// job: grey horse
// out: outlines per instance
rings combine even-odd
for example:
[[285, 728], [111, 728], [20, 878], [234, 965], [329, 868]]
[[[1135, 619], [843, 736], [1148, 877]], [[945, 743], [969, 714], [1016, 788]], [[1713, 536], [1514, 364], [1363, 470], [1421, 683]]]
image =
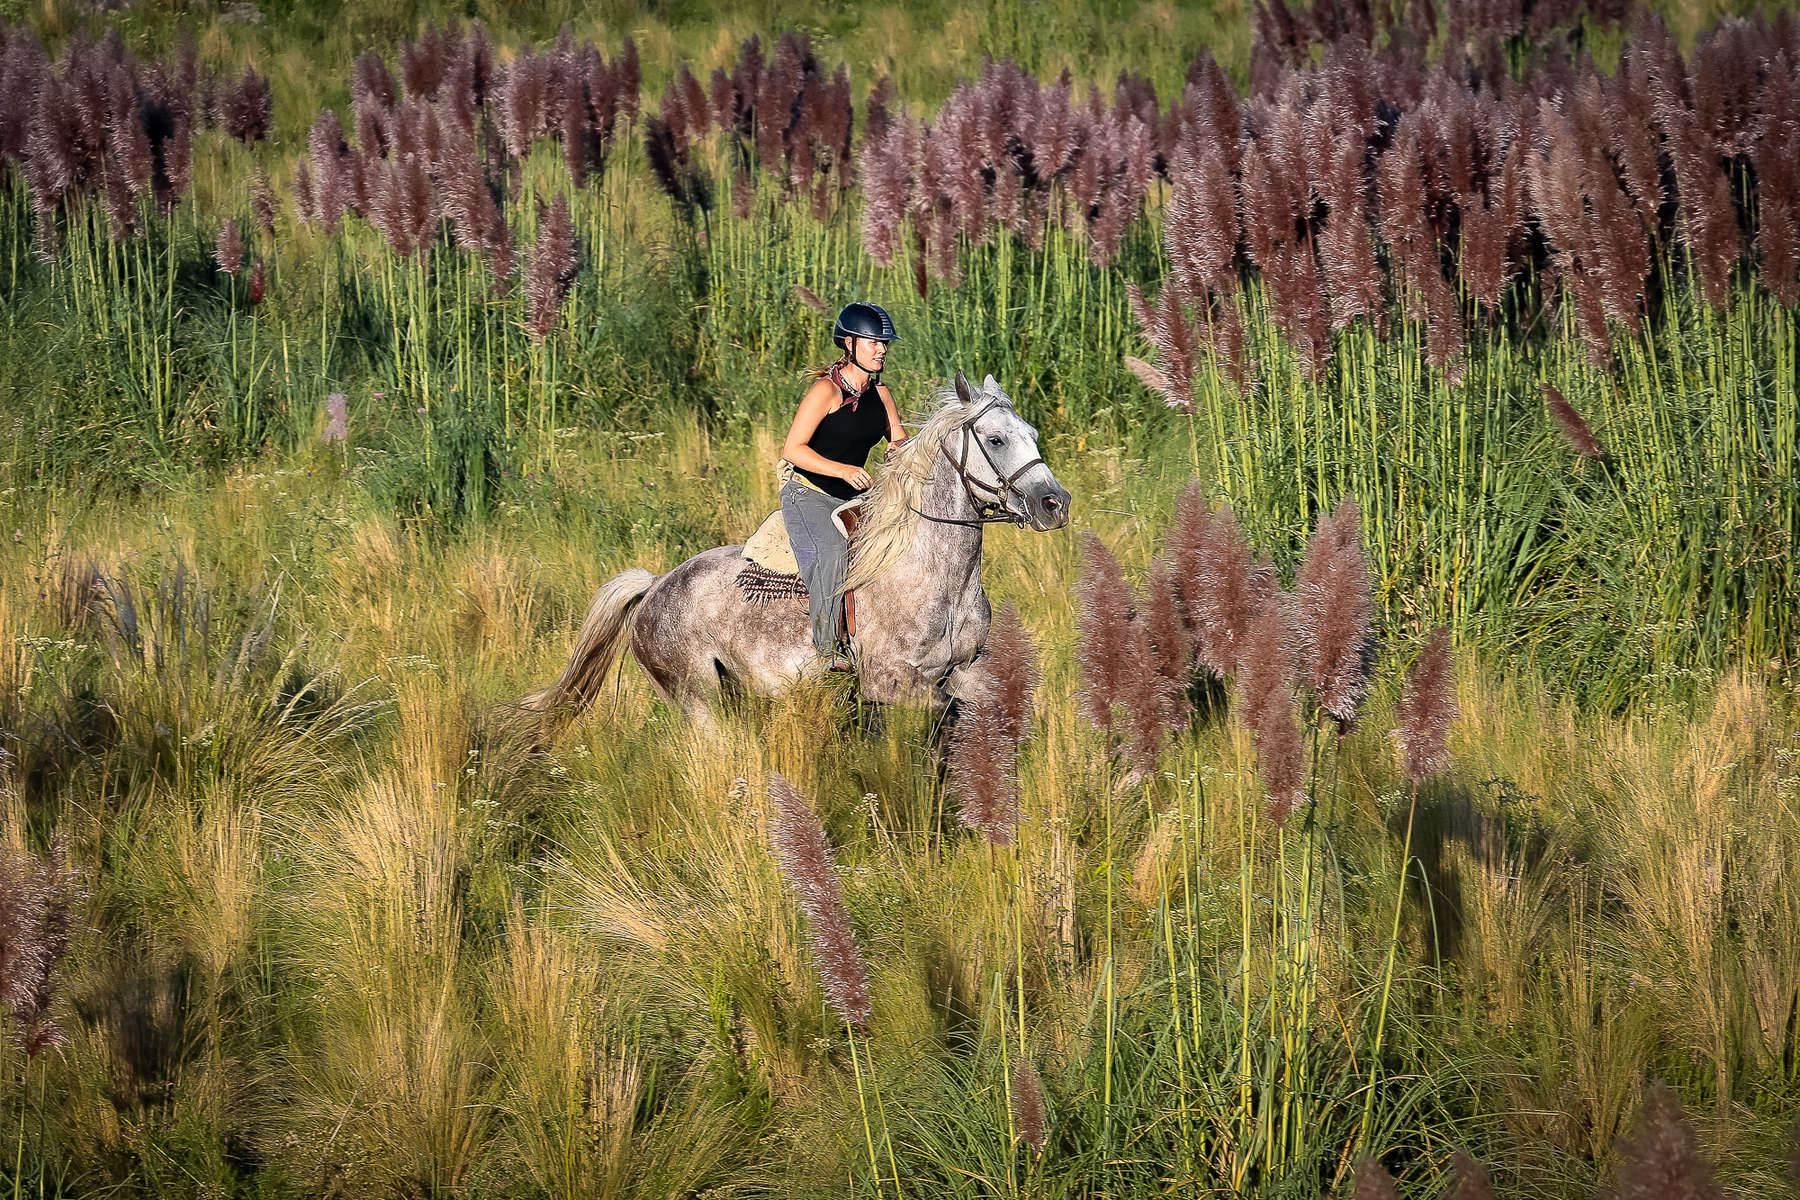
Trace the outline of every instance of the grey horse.
[[[850, 644], [860, 698], [877, 703], [924, 702], [936, 713], [965, 690], [968, 669], [986, 643], [991, 609], [981, 581], [983, 528], [1001, 520], [1047, 532], [1068, 523], [1070, 497], [1038, 454], [1037, 431], [1021, 417], [990, 374], [978, 390], [959, 371], [921, 427], [898, 448], [869, 493], [854, 538], [846, 588], [855, 590], [856, 629]], [[609, 670], [627, 643], [658, 693], [699, 725], [711, 726], [716, 701], [729, 692], [774, 695], [825, 670], [812, 642], [805, 599], [751, 602], [739, 583], [747, 564], [741, 544], [707, 550], [658, 577], [640, 568], [623, 571], [598, 589], [567, 664], [556, 683], [523, 699], [522, 705], [554, 719], [572, 717], [596, 697]]]

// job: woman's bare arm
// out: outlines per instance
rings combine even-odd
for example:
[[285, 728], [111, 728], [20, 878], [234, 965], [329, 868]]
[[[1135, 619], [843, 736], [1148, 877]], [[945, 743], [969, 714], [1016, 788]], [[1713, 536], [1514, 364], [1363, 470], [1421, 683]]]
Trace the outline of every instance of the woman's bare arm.
[[886, 384], [877, 384], [877, 390], [887, 412], [889, 451], [903, 443], [909, 435], [905, 431], [898, 414], [896, 405]]
[[795, 466], [825, 476], [847, 480], [847, 466], [824, 457], [807, 445], [820, 422], [829, 413], [837, 388], [827, 379], [820, 379], [811, 386], [801, 401], [783, 446], [782, 457]]

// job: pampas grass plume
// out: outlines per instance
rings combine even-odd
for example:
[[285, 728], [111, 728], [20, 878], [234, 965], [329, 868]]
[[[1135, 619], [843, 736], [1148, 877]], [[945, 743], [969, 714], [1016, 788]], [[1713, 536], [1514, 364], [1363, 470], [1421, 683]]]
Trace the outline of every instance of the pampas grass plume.
[[219, 269], [228, 275], [234, 275], [242, 264], [244, 247], [241, 235], [235, 218], [227, 218], [221, 226], [215, 245], [215, 260]]
[[1572, 448], [1584, 456], [1597, 458], [1604, 456], [1604, 450], [1592, 433], [1583, 417], [1553, 384], [1544, 383], [1544, 394], [1546, 406], [1562, 435]]
[[1448, 734], [1458, 715], [1449, 649], [1449, 635], [1446, 627], [1440, 626], [1433, 631], [1412, 670], [1396, 712], [1396, 725], [1393, 735], [1398, 745], [1402, 772], [1409, 781], [1416, 784], [1448, 767], [1450, 762], [1447, 746]]
[[1015, 603], [1009, 600], [1003, 607], [992, 628], [982, 659], [992, 685], [992, 702], [1003, 731], [1015, 744], [1022, 740], [1027, 730], [1031, 714], [1032, 697], [1039, 680], [1036, 654], [1028, 632], [1023, 625]]
[[1485, 1168], [1466, 1151], [1459, 1149], [1452, 1155], [1452, 1172], [1455, 1182], [1450, 1200], [1494, 1200], [1494, 1195], [1488, 1173]]
[[1014, 1064], [1011, 1097], [1014, 1120], [1022, 1139], [1035, 1152], [1042, 1153], [1047, 1140], [1047, 1105], [1038, 1073], [1029, 1059], [1021, 1057]]
[[1132, 615], [1130, 594], [1117, 561], [1103, 542], [1090, 531], [1083, 537], [1083, 572], [1076, 589], [1080, 607], [1076, 653], [1083, 680], [1079, 695], [1083, 711], [1092, 724], [1109, 731], [1113, 726], [1113, 707], [1125, 701], [1129, 676], [1135, 671], [1148, 671], [1149, 664], [1128, 662]]
[[1379, 1162], [1371, 1158], [1366, 1158], [1355, 1164], [1353, 1193], [1354, 1200], [1399, 1200], [1399, 1195], [1395, 1181]]
[[1126, 366], [1148, 389], [1164, 398], [1165, 404], [1175, 407], [1169, 397], [1175, 393], [1174, 387], [1157, 367], [1152, 364], [1134, 356], [1128, 355], [1123, 359]]
[[1209, 517], [1192, 558], [1187, 563], [1182, 589], [1196, 633], [1199, 662], [1222, 680], [1238, 672], [1250, 624], [1261, 601], [1273, 591], [1273, 569], [1266, 564], [1252, 562], [1249, 547], [1235, 513], [1227, 505]]
[[1612, 1196], [1617, 1200], [1721, 1200], [1723, 1194], [1713, 1179], [1712, 1168], [1700, 1154], [1696, 1134], [1675, 1094], [1661, 1080], [1650, 1085], [1629, 1135], [1619, 1147], [1620, 1159]]
[[958, 800], [957, 817], [964, 826], [982, 834], [992, 844], [1007, 845], [1013, 842], [1019, 817], [1016, 764], [1016, 743], [1009, 735], [995, 698], [992, 677], [983, 676], [972, 694], [963, 699], [964, 710], [951, 735], [948, 790]]
[[1354, 501], [1345, 498], [1331, 515], [1319, 521], [1297, 574], [1295, 590], [1301, 647], [1301, 674], [1320, 708], [1344, 725], [1353, 722], [1369, 685], [1372, 615], [1369, 567], [1360, 536], [1359, 513]]
[[526, 273], [526, 291], [529, 326], [533, 342], [541, 344], [554, 326], [562, 301], [574, 279], [579, 263], [572, 227], [570, 209], [566, 196], [558, 194], [541, 226]]
[[1250, 730], [1267, 799], [1266, 814], [1279, 826], [1304, 798], [1307, 764], [1293, 693], [1296, 646], [1290, 596], [1277, 590], [1263, 599], [1249, 624], [1243, 647], [1239, 681], [1243, 720]]
[[45, 860], [39, 861], [6, 848], [0, 848], [0, 912], [0, 1007], [10, 1019], [6, 1032], [29, 1058], [62, 1043], [65, 1035], [51, 1013], [57, 997], [55, 974], [68, 949], [76, 904], [81, 896], [78, 874], [67, 863], [67, 839], [60, 832], [53, 837]]
[[780, 871], [797, 898], [808, 922], [807, 937], [817, 963], [826, 1002], [844, 1022], [860, 1027], [865, 1026], [871, 1014], [867, 966], [854, 935], [828, 838], [816, 813], [790, 782], [777, 772], [769, 772], [766, 786], [772, 807], [768, 831]]

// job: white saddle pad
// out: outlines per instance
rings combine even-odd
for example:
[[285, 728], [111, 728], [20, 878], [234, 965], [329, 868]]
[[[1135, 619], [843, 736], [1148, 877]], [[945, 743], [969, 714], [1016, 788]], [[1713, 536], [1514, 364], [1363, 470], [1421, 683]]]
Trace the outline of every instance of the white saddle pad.
[[[782, 512], [778, 509], [763, 521], [757, 530], [745, 543], [744, 557], [769, 571], [782, 574], [798, 574], [798, 567]], [[858, 509], [864, 502], [861, 497], [841, 504], [833, 511], [832, 519], [839, 531], [849, 536], [844, 517], [846, 511]]]

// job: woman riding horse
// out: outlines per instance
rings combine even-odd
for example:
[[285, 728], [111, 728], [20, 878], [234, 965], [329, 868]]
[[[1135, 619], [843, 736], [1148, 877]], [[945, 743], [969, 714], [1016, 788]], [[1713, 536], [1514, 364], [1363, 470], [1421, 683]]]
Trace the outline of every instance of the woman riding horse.
[[842, 354], [836, 362], [808, 373], [814, 380], [801, 400], [783, 445], [781, 507], [798, 569], [807, 587], [813, 644], [835, 670], [848, 670], [840, 593], [848, 562], [848, 539], [832, 515], [871, 486], [865, 463], [875, 443], [885, 437], [890, 455], [906, 438], [891, 393], [879, 380], [889, 343], [899, 339], [888, 313], [878, 305], [858, 302], [844, 306], [836, 320], [832, 335]]

